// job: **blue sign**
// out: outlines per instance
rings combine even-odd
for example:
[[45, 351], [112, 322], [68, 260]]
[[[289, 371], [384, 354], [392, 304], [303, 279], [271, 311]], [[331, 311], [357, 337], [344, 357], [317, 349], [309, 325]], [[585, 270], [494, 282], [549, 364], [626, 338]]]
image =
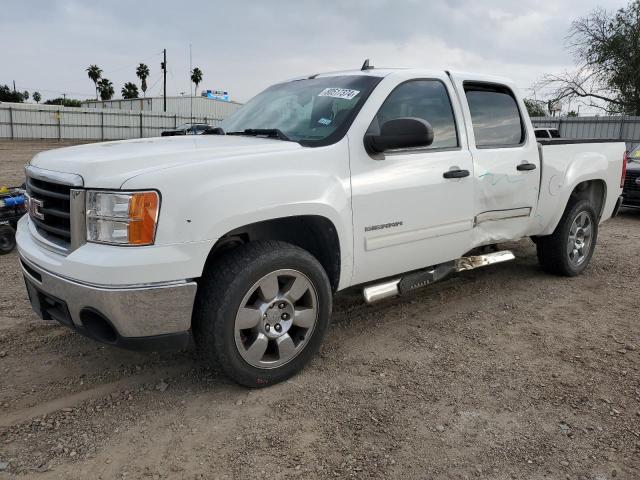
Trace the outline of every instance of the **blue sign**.
[[227, 91], [215, 90], [206, 90], [202, 91], [201, 96], [206, 97], [212, 99], [224, 101], [230, 101], [229, 94]]

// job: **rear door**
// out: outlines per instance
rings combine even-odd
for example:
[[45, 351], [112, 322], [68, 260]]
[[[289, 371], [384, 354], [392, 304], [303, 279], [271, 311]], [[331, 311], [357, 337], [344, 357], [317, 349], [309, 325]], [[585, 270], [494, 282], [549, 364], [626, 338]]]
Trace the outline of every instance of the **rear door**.
[[540, 163], [537, 143], [523, 102], [515, 94], [511, 85], [456, 77], [454, 81], [461, 101], [468, 130], [469, 143], [474, 165], [474, 220], [473, 245], [479, 245], [520, 238], [524, 235], [535, 214], [540, 184]]
[[[468, 249], [473, 221], [473, 166], [470, 152], [466, 148], [466, 139], [461, 123], [461, 111], [448, 78], [442, 73], [419, 78], [386, 78], [375, 90], [349, 133], [355, 261], [353, 283], [359, 283], [433, 265], [459, 257]], [[389, 151], [377, 156], [368, 154], [364, 148], [363, 139], [366, 132], [377, 132], [383, 122], [402, 117], [414, 117], [426, 120], [434, 129], [434, 143], [429, 147]], [[462, 178], [446, 178], [442, 175], [452, 170], [460, 170], [466, 172]]]

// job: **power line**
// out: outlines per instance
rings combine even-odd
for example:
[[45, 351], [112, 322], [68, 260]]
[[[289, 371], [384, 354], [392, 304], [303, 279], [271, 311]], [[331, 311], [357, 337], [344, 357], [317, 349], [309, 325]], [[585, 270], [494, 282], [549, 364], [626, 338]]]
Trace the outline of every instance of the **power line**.
[[88, 96], [90, 97], [95, 95], [95, 92], [91, 93], [71, 91], [67, 90], [58, 90], [39, 88], [35, 88], [27, 86], [20, 85], [20, 87], [16, 90], [27, 90], [31, 92], [37, 91], [42, 93], [45, 92], [60, 94], [66, 93], [67, 94], [82, 96]]
[[160, 76], [155, 82], [148, 90], [149, 90], [150, 93], [156, 85], [162, 80], [162, 76]]
[[147, 57], [142, 59], [135, 65], [128, 64], [128, 65], [120, 67], [113, 69], [106, 69], [103, 71], [110, 73], [118, 72], [128, 68], [133, 68], [135, 72], [135, 69], [139, 64], [149, 60], [157, 56], [162, 55], [163, 52], [159, 52], [151, 55]]

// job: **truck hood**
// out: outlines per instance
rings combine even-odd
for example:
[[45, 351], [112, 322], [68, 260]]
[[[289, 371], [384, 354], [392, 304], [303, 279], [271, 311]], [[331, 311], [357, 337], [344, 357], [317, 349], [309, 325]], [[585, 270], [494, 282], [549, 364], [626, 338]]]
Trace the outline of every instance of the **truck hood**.
[[159, 137], [89, 144], [51, 150], [39, 153], [31, 160], [30, 165], [53, 171], [77, 174], [83, 177], [84, 185], [91, 188], [120, 188], [123, 183], [133, 177], [158, 170], [203, 162], [213, 162], [234, 157], [274, 155], [282, 152], [303, 149], [298, 143], [266, 138], [242, 136], [199, 135], [191, 136]]

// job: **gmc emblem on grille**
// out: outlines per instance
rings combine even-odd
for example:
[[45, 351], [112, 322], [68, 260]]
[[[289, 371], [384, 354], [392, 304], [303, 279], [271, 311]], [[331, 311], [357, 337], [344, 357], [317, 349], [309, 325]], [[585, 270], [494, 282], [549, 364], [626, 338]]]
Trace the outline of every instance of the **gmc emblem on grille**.
[[43, 206], [43, 201], [34, 198], [30, 198], [29, 205], [29, 211], [31, 216], [35, 218], [40, 220], [44, 220], [44, 214], [41, 210]]

